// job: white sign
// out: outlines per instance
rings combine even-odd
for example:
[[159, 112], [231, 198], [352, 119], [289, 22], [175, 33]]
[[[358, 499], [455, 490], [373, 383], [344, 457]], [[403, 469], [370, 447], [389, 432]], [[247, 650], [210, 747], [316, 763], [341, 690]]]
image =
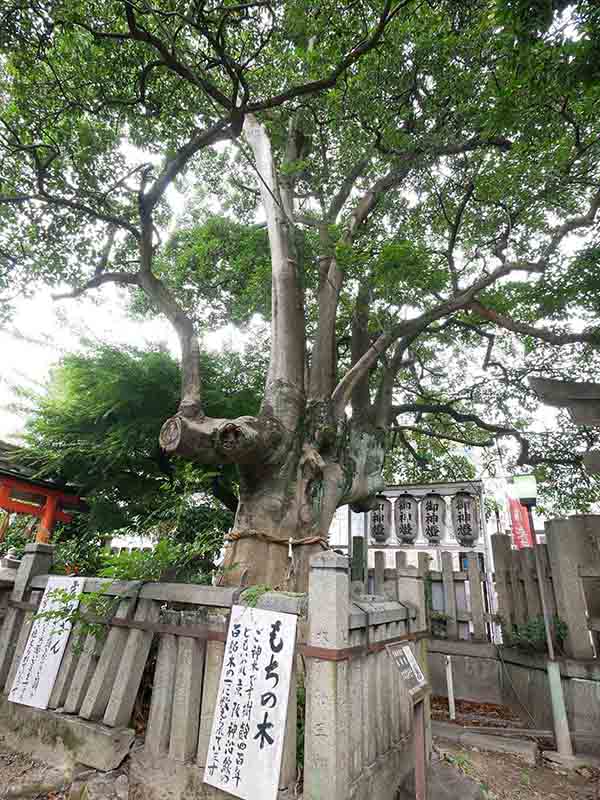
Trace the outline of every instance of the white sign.
[[415, 657], [409, 644], [392, 644], [386, 646], [388, 653], [394, 661], [399, 670], [407, 689], [411, 692], [421, 688], [426, 684], [426, 680]]
[[294, 655], [297, 617], [293, 615], [236, 605], [232, 610], [204, 777], [205, 782], [230, 794], [249, 800], [276, 800], [280, 774], [288, 706], [291, 673]]
[[[33, 621], [25, 649], [21, 658], [8, 699], [13, 702], [42, 709], [47, 708], [60, 666], [71, 628], [70, 621], [62, 619], [51, 619], [41, 618]], [[66, 609], [64, 602], [51, 595], [56, 589], [66, 591], [73, 597], [68, 603], [69, 610], [73, 610], [79, 605], [79, 596], [83, 590], [85, 579], [55, 576], [50, 577], [37, 613]]]

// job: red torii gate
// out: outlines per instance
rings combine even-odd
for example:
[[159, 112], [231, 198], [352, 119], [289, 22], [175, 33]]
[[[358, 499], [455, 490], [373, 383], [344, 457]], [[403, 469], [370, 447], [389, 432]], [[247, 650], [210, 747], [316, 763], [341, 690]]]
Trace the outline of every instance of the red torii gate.
[[[39, 518], [40, 522], [36, 534], [36, 541], [48, 543], [56, 522], [70, 522], [72, 517], [71, 511], [86, 511], [87, 507], [80, 497], [72, 493], [65, 487], [61, 487], [54, 483], [29, 477], [19, 470], [18, 465], [11, 463], [10, 468], [6, 468], [6, 461], [0, 464], [0, 508], [10, 513], [20, 513]], [[0, 540], [4, 539], [7, 526], [0, 526]], [[4, 445], [7, 450], [12, 451], [12, 447]]]

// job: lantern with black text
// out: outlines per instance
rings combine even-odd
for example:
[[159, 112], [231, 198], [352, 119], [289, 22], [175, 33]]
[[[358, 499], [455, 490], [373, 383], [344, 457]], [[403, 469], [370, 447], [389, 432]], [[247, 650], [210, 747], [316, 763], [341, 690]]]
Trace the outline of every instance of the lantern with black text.
[[446, 506], [443, 497], [435, 493], [429, 493], [423, 497], [421, 504], [422, 525], [424, 535], [431, 544], [437, 544], [444, 538], [446, 526]]
[[379, 543], [383, 543], [389, 538], [391, 530], [391, 502], [386, 498], [381, 496], [376, 498], [376, 505], [372, 510], [370, 516], [370, 531], [372, 539]]
[[418, 503], [415, 497], [407, 493], [398, 496], [395, 502], [395, 529], [398, 540], [405, 544], [413, 544], [418, 534]]
[[451, 499], [452, 519], [454, 534], [459, 543], [466, 547], [471, 547], [475, 544], [479, 537], [480, 529], [479, 510], [477, 500], [474, 496], [466, 492], [459, 492]]

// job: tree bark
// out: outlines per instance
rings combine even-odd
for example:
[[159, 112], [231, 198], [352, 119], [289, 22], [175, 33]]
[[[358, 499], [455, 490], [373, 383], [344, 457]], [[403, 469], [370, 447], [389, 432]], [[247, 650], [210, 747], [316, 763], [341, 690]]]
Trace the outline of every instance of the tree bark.
[[351, 421], [342, 422], [332, 436], [318, 443], [307, 413], [308, 427], [300, 426], [295, 437], [288, 443], [284, 459], [274, 463], [245, 465], [240, 468], [240, 497], [234, 528], [229, 538], [221, 582], [229, 585], [243, 583], [250, 585], [259, 583], [290, 591], [305, 591], [307, 587], [310, 556], [327, 545], [329, 530], [337, 508], [348, 502], [361, 509], [369, 507], [369, 499], [383, 489], [382, 471], [385, 448], [385, 437], [382, 431]]

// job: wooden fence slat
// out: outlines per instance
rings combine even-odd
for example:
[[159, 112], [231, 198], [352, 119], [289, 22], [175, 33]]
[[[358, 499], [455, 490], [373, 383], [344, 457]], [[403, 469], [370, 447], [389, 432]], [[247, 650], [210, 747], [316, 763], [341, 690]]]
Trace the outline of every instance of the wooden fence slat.
[[169, 747], [177, 657], [177, 644], [176, 637], [172, 634], [164, 634], [160, 638], [157, 660], [155, 671], [149, 718], [145, 738], [145, 749], [155, 755], [164, 755], [168, 753]]
[[[127, 640], [128, 633], [127, 629], [111, 627], [107, 635], [105, 644], [81, 706], [79, 716], [84, 719], [95, 720], [102, 719], [108, 703], [119, 665]], [[115, 614], [116, 618], [123, 619], [127, 616], [135, 599], [123, 599], [119, 604]]]
[[553, 581], [551, 577], [550, 565], [547, 547], [547, 544], [538, 544], [537, 546], [540, 563], [542, 579], [544, 586], [544, 591], [547, 608], [549, 614], [552, 619], [557, 615], [557, 608]]
[[520, 551], [511, 551], [511, 557], [510, 574], [512, 589], [514, 621], [516, 625], [523, 625], [526, 621], [526, 604], [524, 588], [522, 578], [522, 569], [521, 564]]
[[54, 709], [63, 707], [66, 701], [67, 695], [76, 671], [83, 642], [81, 641], [82, 633], [82, 623], [78, 622], [72, 627], [67, 644], [55, 683], [49, 701], [49, 708]]
[[18, 636], [11, 665], [6, 679], [5, 692], [8, 695], [11, 691], [21, 658], [24, 652], [26, 646], [33, 622], [33, 613], [27, 613], [24, 617]]
[[478, 554], [472, 551], [468, 553], [468, 572], [470, 595], [470, 601], [473, 630], [473, 638], [477, 640], [483, 640], [487, 638], [487, 634], [485, 622], [480, 568]]
[[290, 679], [290, 686], [288, 698], [288, 713], [287, 713], [282, 763], [279, 782], [279, 788], [288, 790], [287, 796], [293, 796], [298, 772], [296, 739], [297, 733], [297, 677], [295, 664], [293, 664]]
[[441, 552], [444, 601], [444, 612], [447, 617], [446, 624], [447, 636], [451, 639], [456, 639], [458, 635], [457, 609], [454, 582], [454, 578], [452, 558], [452, 554], [448, 552]]
[[521, 566], [525, 595], [527, 606], [527, 619], [531, 620], [542, 616], [542, 612], [541, 601], [536, 574], [535, 555], [533, 548], [526, 548], [521, 551]]
[[498, 604], [498, 614], [501, 618], [505, 626], [510, 630], [514, 619], [514, 613], [512, 599], [512, 588], [509, 583], [509, 574], [511, 559], [511, 545], [509, 536], [501, 534], [494, 534], [491, 537], [495, 574], [495, 586]]
[[209, 742], [210, 738], [224, 656], [225, 644], [217, 641], [207, 641], [205, 673], [203, 684], [197, 756], [196, 763], [201, 767], [206, 767]]
[[[113, 727], [127, 726], [129, 722], [152, 642], [154, 634], [136, 629], [130, 629], [108, 704], [103, 718], [104, 724]], [[139, 600], [134, 618], [141, 621], [157, 621], [160, 611], [159, 603], [149, 600]]]
[[197, 639], [185, 637], [177, 637], [177, 656], [170, 735], [169, 758], [183, 763], [193, 757], [197, 751], [203, 676], [206, 644]]
[[64, 706], [65, 713], [78, 713], [80, 709], [98, 663], [98, 659], [104, 642], [91, 632], [85, 638], [83, 645], [82, 651], [79, 656], [77, 668], [74, 672], [67, 694]]

